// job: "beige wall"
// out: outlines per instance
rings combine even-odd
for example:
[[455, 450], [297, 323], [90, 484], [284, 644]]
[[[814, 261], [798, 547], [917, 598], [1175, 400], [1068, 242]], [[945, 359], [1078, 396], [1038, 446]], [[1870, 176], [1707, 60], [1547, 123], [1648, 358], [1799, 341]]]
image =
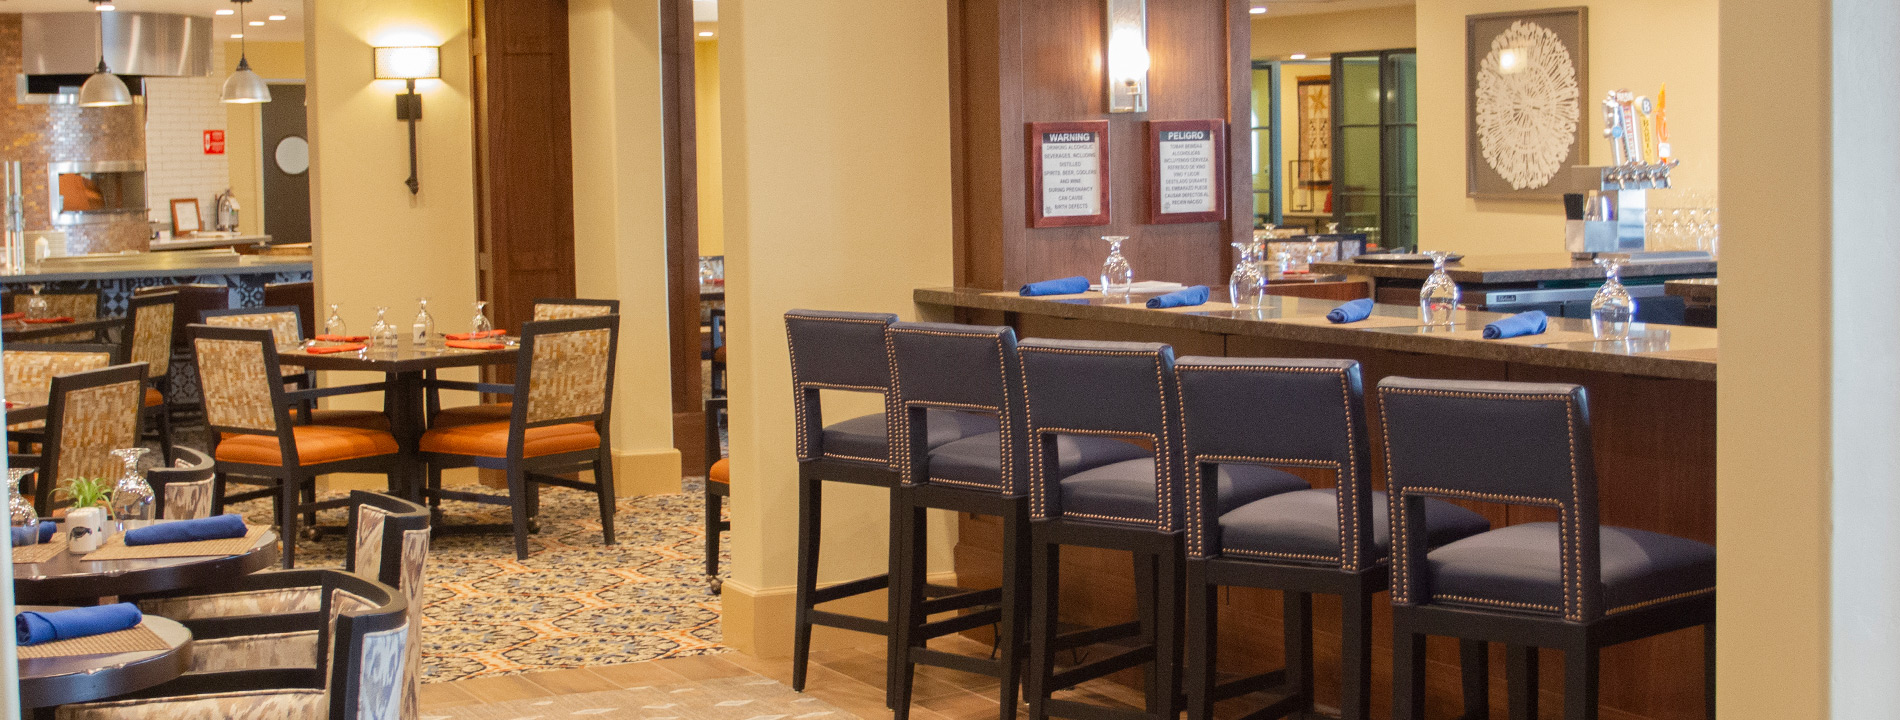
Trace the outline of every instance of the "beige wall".
[[703, 256], [724, 255], [723, 163], [721, 149], [719, 41], [715, 39], [699, 39], [695, 44], [695, 61], [696, 101], [699, 232], [699, 254]]
[[[1468, 14], [1549, 8], [1544, 0], [1419, 0], [1417, 10], [1420, 221], [1420, 247], [1472, 253], [1561, 252], [1563, 211], [1558, 199], [1525, 201], [1475, 200], [1466, 197], [1465, 112], [1465, 18]], [[1597, 0], [1588, 3], [1588, 79], [1583, 120], [1589, 140], [1589, 162], [1606, 163], [1610, 151], [1600, 136], [1601, 120], [1596, 104], [1608, 90], [1624, 88], [1651, 96], [1663, 82], [1668, 84], [1668, 118], [1675, 155], [1683, 164], [1674, 175], [1679, 189], [1715, 190], [1717, 174], [1717, 0]]]
[[[732, 580], [725, 584], [724, 642], [749, 652], [775, 656], [789, 648], [790, 588], [794, 578], [797, 492], [789, 370], [782, 316], [791, 307], [912, 314], [912, 289], [952, 282], [947, 22], [944, 4], [848, 0], [811, 4], [764, 0], [726, 0], [720, 9], [729, 314], [731, 325], [731, 453], [733, 460]], [[887, 495], [881, 490], [832, 484], [827, 490], [822, 582], [884, 571]], [[829, 419], [847, 417], [844, 406], [825, 400]], [[949, 568], [947, 552], [936, 553], [938, 570]]]
[[1411, 5], [1334, 13], [1287, 15], [1268, 14], [1252, 16], [1252, 57], [1256, 59], [1286, 59], [1289, 54], [1302, 53], [1314, 59], [1336, 52], [1393, 49], [1412, 47], [1415, 40], [1415, 12]]
[[[240, 206], [240, 230], [247, 233], [261, 233], [268, 208], [262, 204], [262, 159], [260, 147], [260, 106], [245, 104], [230, 104], [226, 106], [227, 122], [227, 150], [232, 191]], [[305, 44], [301, 42], [250, 42], [246, 53], [254, 71], [269, 82], [286, 81], [302, 82], [305, 78]], [[239, 43], [234, 41], [225, 43], [225, 58], [237, 58], [240, 53]], [[230, 59], [229, 64], [234, 68], [237, 62]]]

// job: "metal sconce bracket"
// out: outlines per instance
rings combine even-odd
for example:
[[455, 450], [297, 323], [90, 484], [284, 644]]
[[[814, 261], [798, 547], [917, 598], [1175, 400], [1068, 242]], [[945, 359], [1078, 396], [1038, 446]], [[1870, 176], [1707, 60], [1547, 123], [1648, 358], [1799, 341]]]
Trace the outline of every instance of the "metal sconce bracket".
[[407, 78], [406, 83], [407, 92], [396, 96], [396, 104], [397, 120], [408, 122], [410, 175], [405, 183], [413, 195], [419, 193], [419, 183], [417, 167], [417, 137], [416, 124], [422, 117], [422, 97], [416, 93], [416, 80]]

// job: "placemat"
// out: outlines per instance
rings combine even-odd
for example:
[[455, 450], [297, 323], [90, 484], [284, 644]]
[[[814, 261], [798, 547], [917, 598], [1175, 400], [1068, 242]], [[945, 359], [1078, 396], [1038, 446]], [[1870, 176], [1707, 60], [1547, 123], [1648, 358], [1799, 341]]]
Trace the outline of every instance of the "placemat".
[[243, 538], [196, 541], [136, 546], [124, 545], [124, 534], [115, 535], [101, 548], [82, 557], [86, 561], [98, 561], [203, 556], [224, 556], [241, 554], [255, 546], [258, 538], [268, 531], [269, 527], [252, 525]]
[[130, 629], [97, 635], [17, 647], [17, 656], [22, 659], [28, 659], [139, 652], [164, 651], [172, 648], [167, 642], [146, 626], [142, 624]]
[[1422, 326], [1423, 322], [1416, 318], [1381, 316], [1371, 316], [1353, 323], [1333, 323], [1324, 316], [1272, 319], [1276, 322], [1312, 326], [1350, 328], [1414, 327]]
[[54, 558], [67, 549], [67, 535], [63, 532], [55, 532], [54, 536], [46, 542], [28, 546], [12, 548], [14, 564], [29, 564], [45, 562]]
[[1696, 348], [1692, 349], [1680, 349], [1637, 353], [1641, 355], [1686, 360], [1713, 362], [1718, 362], [1718, 348]]
[[1592, 333], [1579, 331], [1550, 331], [1540, 334], [1490, 340], [1483, 338], [1483, 328], [1473, 330], [1457, 331], [1434, 335], [1440, 337], [1489, 342], [1498, 342], [1527, 345], [1541, 345], [1582, 342], [1595, 342], [1596, 338]]
[[984, 292], [985, 296], [1010, 297], [1020, 297], [1024, 299], [1037, 300], [1093, 299], [1105, 297], [1101, 292], [1093, 291], [1088, 291], [1080, 293], [1036, 296], [1021, 296], [1019, 291]]

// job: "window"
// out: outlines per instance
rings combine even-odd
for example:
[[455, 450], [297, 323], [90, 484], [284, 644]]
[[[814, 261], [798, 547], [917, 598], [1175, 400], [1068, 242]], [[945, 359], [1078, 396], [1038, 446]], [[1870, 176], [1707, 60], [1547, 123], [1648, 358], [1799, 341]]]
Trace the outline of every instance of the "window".
[[1369, 241], [1390, 250], [1409, 251], [1417, 246], [1417, 172], [1416, 53], [1411, 49], [1341, 53], [1333, 56], [1334, 179], [1333, 218], [1345, 232], [1367, 232]]

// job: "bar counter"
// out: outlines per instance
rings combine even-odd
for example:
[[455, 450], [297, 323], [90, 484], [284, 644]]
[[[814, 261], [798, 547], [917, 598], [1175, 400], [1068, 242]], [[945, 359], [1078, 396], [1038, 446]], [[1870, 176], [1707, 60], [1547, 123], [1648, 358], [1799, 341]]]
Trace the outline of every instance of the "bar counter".
[[[1377, 424], [1376, 383], [1385, 376], [1576, 383], [1588, 388], [1602, 522], [1715, 542], [1715, 388], [1718, 334], [1711, 328], [1641, 324], [1629, 341], [1597, 342], [1588, 336], [1588, 321], [1553, 317], [1546, 335], [1506, 340], [1485, 340], [1400, 325], [1417, 319], [1417, 305], [1377, 305], [1374, 314], [1385, 326], [1334, 326], [1322, 318], [1337, 302], [1280, 297], [1259, 308], [1235, 308], [1217, 290], [1208, 306], [1160, 310], [1094, 295], [1036, 298], [965, 288], [916, 289], [913, 298], [925, 315], [971, 323], [1011, 325], [1021, 337], [1167, 342], [1178, 356], [1347, 358], [1362, 363], [1369, 423]], [[1691, 629], [1614, 647], [1602, 655], [1601, 700], [1605, 718], [1700, 718], [1702, 691], [1702, 630]], [[1065, 547], [1061, 558], [1070, 589], [1061, 596], [1063, 620], [1096, 626], [1124, 621], [1134, 613], [1131, 573], [1127, 554]], [[1282, 653], [1279, 593], [1232, 587], [1220, 596], [1222, 669], [1250, 673], [1279, 668]], [[960, 531], [955, 554], [958, 578], [969, 587], [994, 586], [1000, 573], [1000, 525], [987, 517], [959, 514]], [[1338, 698], [1338, 599], [1316, 595], [1314, 628], [1319, 702], [1335, 706]], [[1429, 655], [1428, 700], [1429, 717], [1456, 717], [1460, 693], [1455, 642], [1434, 639]], [[1375, 602], [1374, 717], [1386, 717], [1391, 696], [1389, 614], [1383, 600]], [[1466, 503], [1498, 526], [1556, 519], [1549, 509]], [[1561, 656], [1545, 650], [1541, 662], [1545, 713], [1561, 708]], [[1493, 647], [1493, 708], [1504, 707], [1503, 648]], [[1474, 330], [1503, 314], [1462, 310], [1456, 330]], [[1333, 485], [1331, 475], [1296, 472], [1320, 487]], [[1375, 462], [1374, 487], [1384, 487], [1384, 464]], [[1377, 432], [1369, 433], [1375, 458], [1382, 456]]]
[[[1529, 254], [1473, 255], [1447, 265], [1447, 271], [1456, 283], [1490, 285], [1496, 284], [1541, 283], [1584, 280], [1598, 282], [1604, 278], [1604, 271], [1589, 260], [1575, 260], [1567, 253], [1533, 253]], [[1664, 257], [1653, 259], [1639, 259], [1623, 267], [1620, 274], [1624, 279], [1670, 276], [1713, 275], [1718, 263], [1709, 257]], [[1313, 265], [1319, 271], [1388, 279], [1425, 280], [1434, 268], [1430, 263], [1388, 263], [1330, 262]]]

